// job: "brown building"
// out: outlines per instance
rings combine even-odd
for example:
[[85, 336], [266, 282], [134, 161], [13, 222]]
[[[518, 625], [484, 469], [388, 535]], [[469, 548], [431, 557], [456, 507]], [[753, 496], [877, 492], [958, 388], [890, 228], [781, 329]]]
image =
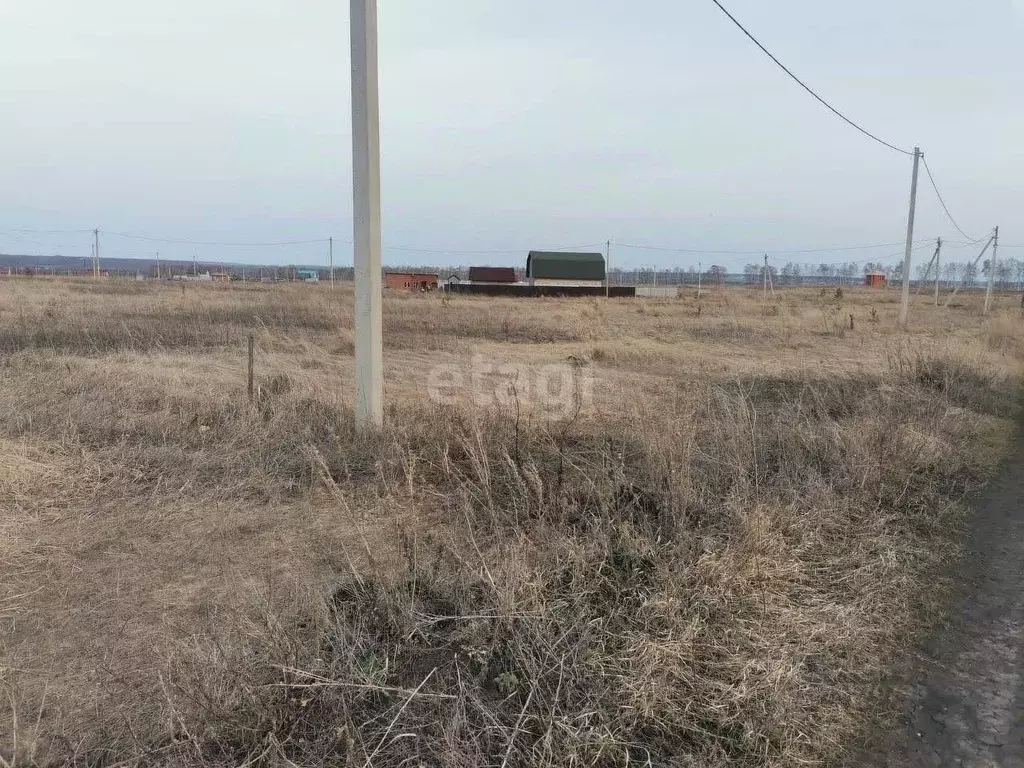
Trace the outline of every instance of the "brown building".
[[885, 288], [887, 285], [887, 276], [885, 272], [877, 271], [873, 271], [865, 274], [864, 286], [878, 288]]
[[468, 278], [471, 282], [511, 284], [517, 282], [515, 269], [511, 267], [498, 267], [477, 266], [469, 268]]
[[390, 289], [412, 291], [429, 291], [436, 290], [438, 286], [438, 274], [389, 272], [384, 274], [384, 286]]

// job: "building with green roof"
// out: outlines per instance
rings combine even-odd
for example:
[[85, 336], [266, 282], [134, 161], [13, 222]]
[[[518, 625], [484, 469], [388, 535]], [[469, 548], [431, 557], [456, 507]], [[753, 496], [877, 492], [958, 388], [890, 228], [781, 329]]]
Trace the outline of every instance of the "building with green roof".
[[567, 252], [529, 251], [526, 268], [526, 281], [533, 285], [601, 286], [606, 279], [606, 268], [604, 256], [600, 253]]

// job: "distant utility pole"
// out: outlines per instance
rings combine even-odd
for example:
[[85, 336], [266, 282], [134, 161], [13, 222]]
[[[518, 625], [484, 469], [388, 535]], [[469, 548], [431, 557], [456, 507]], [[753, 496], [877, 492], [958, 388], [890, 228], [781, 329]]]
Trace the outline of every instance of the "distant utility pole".
[[992, 241], [992, 257], [989, 263], [989, 278], [986, 293], [984, 308], [984, 314], [988, 314], [990, 308], [995, 278], [997, 259], [997, 254], [999, 227], [996, 225]]
[[610, 280], [611, 276], [610, 265], [610, 239], [606, 243], [606, 298], [610, 297]]
[[94, 278], [98, 278], [100, 269], [99, 231], [97, 227], [94, 231], [94, 237], [93, 266]]
[[[978, 263], [979, 263], [989, 247], [993, 243], [995, 235], [991, 235], [987, 241], [979, 254], [973, 262], [972, 271], [977, 268]], [[944, 306], [948, 307], [953, 299], [958, 293], [961, 288], [966, 284], [966, 275], [965, 273], [964, 282], [958, 283], [947, 299]]]
[[366, 431], [383, 425], [381, 243], [379, 107], [377, 0], [350, 0], [350, 23], [353, 166], [355, 300], [355, 329], [356, 387], [355, 422], [357, 430]]
[[196, 251], [195, 253], [194, 251], [193, 262], [193, 272], [194, 276], [198, 276], [197, 255]]
[[935, 252], [928, 263], [926, 269], [918, 283], [918, 285], [914, 291], [915, 295], [919, 294], [923, 285], [927, 282], [928, 278], [931, 274], [932, 266], [936, 264], [941, 246], [941, 238], [938, 238]]
[[697, 299], [701, 298], [701, 286], [702, 266], [701, 262], [698, 263], [697, 282]]
[[917, 190], [919, 166], [921, 155], [920, 148], [915, 146], [913, 156], [913, 165], [910, 201], [908, 219], [906, 248], [903, 266], [903, 278], [901, 302], [899, 317], [900, 326], [906, 328], [907, 322], [909, 299], [910, 274]]
[[330, 285], [333, 290], [335, 285], [334, 278], [333, 253], [333, 235], [329, 239], [329, 265]]
[[938, 307], [940, 284], [941, 258], [941, 252], [942, 242], [941, 237], [937, 239], [937, 244], [935, 258], [935, 265], [936, 271], [934, 293], [934, 305]]
[[161, 278], [160, 253], [156, 252], [157, 279], [159, 280]]
[[768, 292], [768, 257], [766, 253], [764, 256], [763, 281], [763, 297], [765, 302], [767, 302]]

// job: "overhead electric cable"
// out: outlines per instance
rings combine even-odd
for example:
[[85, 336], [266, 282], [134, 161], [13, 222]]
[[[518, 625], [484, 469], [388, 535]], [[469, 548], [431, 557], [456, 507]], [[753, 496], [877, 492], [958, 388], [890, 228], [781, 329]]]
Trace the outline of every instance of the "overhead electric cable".
[[983, 238], [974, 239], [963, 230], [956, 221], [949, 210], [938, 187], [928, 164], [926, 157], [922, 154], [922, 159], [927, 175], [941, 205], [947, 217], [959, 233], [973, 243], [980, 242]]
[[800, 79], [776, 57], [756, 38], [717, 0], [712, 0], [719, 9], [753, 42], [779, 67], [805, 90], [830, 111], [855, 129], [882, 145], [897, 152], [910, 156], [915, 154], [885, 141], [867, 130], [838, 110]]
[[200, 241], [177, 238], [162, 238], [101, 230], [101, 234], [142, 241], [151, 242], [218, 247], [271, 247], [323, 243], [328, 243], [328, 238], [321, 238], [301, 240], [268, 242], [226, 242]]
[[[819, 253], [829, 253], [838, 251], [867, 250], [875, 248], [885, 248], [901, 246], [901, 242], [864, 245], [825, 247], [803, 249], [773, 250], [769, 249], [735, 250], [693, 249], [620, 243], [612, 243], [617, 246], [630, 249], [660, 251], [679, 253], [728, 255], [774, 254], [778, 255]], [[929, 238], [916, 241], [917, 243], [933, 241]]]

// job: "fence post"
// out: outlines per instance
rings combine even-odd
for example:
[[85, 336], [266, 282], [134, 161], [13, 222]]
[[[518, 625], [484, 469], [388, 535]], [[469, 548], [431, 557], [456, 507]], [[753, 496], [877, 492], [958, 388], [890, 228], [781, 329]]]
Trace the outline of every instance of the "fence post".
[[248, 364], [247, 387], [248, 397], [251, 403], [254, 397], [254, 337], [251, 332], [248, 336]]

